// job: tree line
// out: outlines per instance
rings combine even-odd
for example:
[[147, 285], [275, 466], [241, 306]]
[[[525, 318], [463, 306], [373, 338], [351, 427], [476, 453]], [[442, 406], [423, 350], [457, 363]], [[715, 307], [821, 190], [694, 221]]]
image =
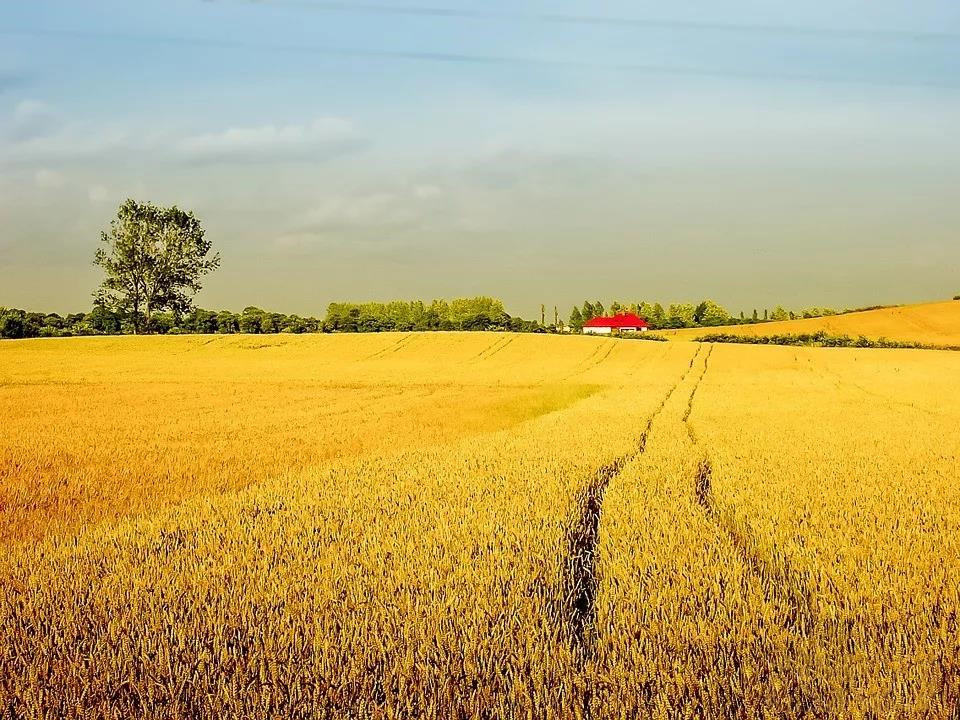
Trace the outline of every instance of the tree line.
[[716, 301], [705, 299], [698, 303], [672, 303], [665, 307], [661, 303], [644, 301], [629, 303], [613, 301], [607, 310], [599, 299], [595, 302], [585, 301], [582, 306], [574, 306], [569, 317], [569, 328], [575, 332], [581, 331], [584, 324], [591, 319], [625, 313], [633, 313], [645, 319], [652, 329], [675, 329], [695, 327], [717, 327], [829, 316], [880, 308], [885, 306], [877, 306], [840, 310], [824, 307], [812, 307], [797, 311], [789, 310], [780, 305], [775, 306], [773, 310], [763, 309], [762, 314], [755, 308], [749, 316], [742, 311], [736, 317]]
[[372, 332], [392, 330], [507, 330], [519, 332], [546, 332], [543, 322], [539, 323], [508, 315], [501, 300], [485, 296], [450, 300], [343, 303], [331, 303], [324, 319], [279, 313], [251, 306], [238, 313], [225, 310], [215, 311], [194, 307], [193, 296], [202, 289], [202, 279], [221, 263], [196, 216], [175, 206], [165, 208], [128, 199], [120, 207], [108, 230], [101, 234], [101, 243], [93, 259], [105, 276], [93, 295], [94, 305], [90, 312], [67, 314], [29, 312], [14, 308], [0, 308], [0, 337], [10, 338], [139, 333], [173, 334], [182, 333], [217, 334], [251, 333]]
[[480, 296], [472, 298], [462, 298], [450, 300], [434, 300], [428, 304], [421, 301], [405, 301], [353, 303], [330, 303], [324, 323], [329, 331], [349, 332], [462, 330], [473, 331], [487, 331], [544, 332], [555, 329], [536, 322], [510, 316], [505, 310], [502, 301], [494, 297]]
[[[499, 299], [483, 296], [450, 300], [347, 303], [331, 303], [323, 320], [247, 307], [240, 313], [207, 310], [193, 306], [193, 296], [201, 290], [204, 277], [219, 267], [220, 261], [196, 216], [174, 206], [167, 208], [128, 199], [121, 205], [108, 230], [101, 233], [101, 244], [93, 259], [105, 276], [93, 295], [94, 305], [90, 312], [69, 314], [39, 313], [0, 307], [0, 338], [137, 333], [274, 333], [412, 331], [448, 330], [538, 332], [581, 331], [585, 322], [609, 312], [599, 300], [572, 309], [568, 327], [564, 327], [554, 306], [554, 323], [547, 325], [545, 306], [541, 305], [540, 322], [510, 316]], [[742, 311], [737, 319], [722, 306], [709, 298], [698, 303], [677, 303], [664, 306], [656, 302], [610, 303], [609, 313], [632, 312], [644, 318], [653, 329], [718, 326], [824, 316], [848, 312], [816, 307], [795, 313], [780, 306], [746, 317]]]
[[154, 334], [242, 334], [416, 331], [449, 330], [484, 331], [549, 332], [555, 328], [508, 315], [499, 299], [487, 297], [431, 301], [397, 301], [382, 303], [330, 303], [325, 318], [275, 312], [251, 306], [238, 313], [227, 310], [218, 311], [195, 308], [180, 314], [170, 311], [153, 311], [148, 318], [97, 304], [90, 312], [67, 314], [28, 312], [21, 309], [0, 307], [0, 337], [8, 339], [149, 333]]

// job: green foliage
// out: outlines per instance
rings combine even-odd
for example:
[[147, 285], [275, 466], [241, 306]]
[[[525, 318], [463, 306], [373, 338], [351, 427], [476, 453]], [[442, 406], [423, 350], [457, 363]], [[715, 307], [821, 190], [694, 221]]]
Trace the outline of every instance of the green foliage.
[[86, 315], [85, 319], [92, 331], [92, 334], [109, 334], [120, 333], [122, 326], [122, 316], [103, 305], [95, 305], [92, 311]]
[[523, 321], [511, 318], [505, 311], [502, 300], [485, 296], [480, 296], [473, 298], [460, 298], [449, 301], [436, 299], [428, 305], [421, 301], [405, 301], [354, 303], [330, 303], [324, 323], [325, 330], [336, 332], [373, 332], [389, 330], [413, 331], [446, 330], [508, 330], [520, 328], [527, 332], [528, 328]]
[[239, 320], [239, 316], [229, 311], [222, 311], [217, 314], [216, 319], [217, 332], [221, 334], [232, 334], [240, 331]]
[[121, 206], [108, 231], [101, 234], [102, 247], [97, 250], [94, 261], [106, 274], [96, 294], [97, 303], [127, 316], [135, 332], [165, 327], [166, 320], [153, 324], [153, 313], [166, 310], [178, 316], [192, 308], [192, 295], [201, 290], [201, 278], [219, 266], [219, 254], [209, 255], [213, 244], [204, 237], [204, 231], [195, 216], [176, 207], [164, 208], [128, 199]]
[[569, 326], [573, 332], [580, 332], [585, 321], [583, 315], [578, 307], [574, 306], [569, 317]]
[[183, 320], [182, 327], [186, 332], [202, 334], [209, 333], [216, 333], [218, 328], [218, 317], [216, 313], [204, 309], [194, 308]]
[[845, 335], [831, 335], [822, 330], [814, 333], [763, 335], [758, 336], [720, 333], [706, 334], [697, 339], [701, 342], [743, 344], [858, 348], [905, 349], [927, 349], [960, 350], [960, 346], [944, 346], [905, 341], [896, 341], [883, 338], [873, 340], [861, 335], [855, 339]]
[[710, 300], [703, 300], [696, 308], [694, 314], [694, 323], [699, 326], [717, 326], [727, 324], [731, 319], [727, 310], [714, 301]]
[[655, 329], [661, 328], [665, 327], [666, 317], [666, 313], [662, 305], [659, 302], [652, 305], [649, 315], [642, 313], [640, 316], [647, 320], [650, 325]]
[[631, 339], [652, 341], [659, 342], [668, 342], [669, 338], [654, 332], [640, 332], [638, 333], [622, 333], [620, 337]]
[[166, 334], [178, 329], [175, 315], [171, 312], [155, 312], [150, 315], [144, 327], [147, 332], [159, 334]]
[[[666, 312], [661, 304], [644, 301], [629, 304], [614, 300], [610, 306], [610, 313], [615, 314], [625, 312], [635, 313], [647, 321], [651, 329], [664, 329], [731, 324], [733, 320], [727, 310], [713, 300], [705, 300], [697, 305], [686, 303], [671, 304]], [[587, 320], [606, 314], [603, 305], [600, 301], [595, 302], [585, 301], [582, 310], [575, 308], [570, 317], [570, 326], [572, 330], [579, 331]]]
[[29, 313], [21, 309], [7, 308], [0, 308], [0, 338], [12, 339], [116, 333], [121, 331], [121, 320], [117, 315], [98, 305], [89, 313], [74, 313], [63, 317], [58, 314]]
[[26, 318], [26, 313], [21, 310], [0, 308], [0, 338], [17, 339], [34, 336], [33, 334], [29, 334], [29, 328]]
[[799, 315], [800, 317], [807, 318], [813, 318], [829, 316], [838, 314], [838, 311], [824, 307], [811, 307], [802, 310]]
[[[863, 308], [840, 310], [819, 306], [814, 306], [798, 311], [791, 311], [778, 304], [772, 312], [764, 308], [762, 321], [758, 309], [754, 308], [750, 316], [741, 311], [739, 319], [730, 315], [726, 308], [712, 300], [706, 299], [697, 304], [683, 303], [672, 304], [665, 310], [661, 304], [644, 301], [629, 304], [614, 300], [610, 306], [611, 313], [632, 312], [645, 319], [652, 329], [667, 329], [697, 327], [713, 327], [737, 324], [751, 324], [776, 320], [823, 317], [892, 306], [874, 306]], [[575, 331], [582, 330], [582, 324], [591, 318], [606, 314], [600, 301], [595, 302], [585, 301], [581, 309], [577, 309], [578, 318], [572, 312], [570, 326]]]
[[696, 306], [689, 303], [670, 304], [667, 310], [667, 316], [663, 327], [668, 328], [677, 328], [692, 327], [696, 326], [695, 313], [696, 315]]
[[[248, 306], [241, 315], [227, 311], [216, 312], [196, 307], [179, 319], [173, 312], [153, 312], [149, 324], [143, 323], [139, 329], [161, 334], [229, 334], [241, 332], [297, 333], [322, 331], [323, 323], [317, 319], [264, 311]], [[88, 313], [75, 313], [62, 317], [56, 314], [27, 313], [22, 310], [0, 308], [0, 338], [61, 337], [80, 335], [113, 335], [133, 332], [134, 328], [129, 317], [98, 304]]]
[[255, 307], [248, 307], [244, 309], [239, 318], [239, 326], [240, 332], [248, 334], [258, 334], [263, 332], [264, 311]]

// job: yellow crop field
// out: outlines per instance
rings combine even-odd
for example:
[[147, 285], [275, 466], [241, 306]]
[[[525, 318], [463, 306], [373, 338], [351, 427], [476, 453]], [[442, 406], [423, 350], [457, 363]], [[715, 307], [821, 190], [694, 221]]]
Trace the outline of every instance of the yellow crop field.
[[[269, 476], [337, 457], [353, 456], [397, 445], [429, 445], [466, 433], [496, 429], [570, 403], [597, 390], [590, 381], [565, 382], [596, 347], [573, 339], [568, 360], [540, 373], [523, 366], [505, 344], [512, 338], [466, 335], [451, 336], [438, 348], [425, 348], [436, 365], [424, 363], [416, 349], [427, 339], [411, 335], [246, 338], [237, 336], [42, 340], [0, 344], [0, 489], [0, 508], [5, 509], [0, 541], [43, 535], [49, 527], [112, 518], [154, 509], [191, 495], [235, 490]], [[500, 374], [490, 374], [482, 360], [486, 352], [498, 353]]]
[[716, 328], [696, 328], [662, 331], [664, 335], [673, 339], [692, 340], [714, 332], [719, 332], [751, 336], [763, 336], [783, 334], [803, 334], [823, 332], [833, 335], [864, 336], [873, 340], [884, 338], [898, 341], [947, 346], [960, 346], [960, 301], [947, 301], [886, 308], [831, 316]]
[[0, 343], [0, 709], [16, 718], [380, 718], [885, 717], [955, 718], [960, 706], [960, 488], [960, 353], [942, 351], [768, 347], [489, 333], [389, 333], [364, 335], [70, 338]]

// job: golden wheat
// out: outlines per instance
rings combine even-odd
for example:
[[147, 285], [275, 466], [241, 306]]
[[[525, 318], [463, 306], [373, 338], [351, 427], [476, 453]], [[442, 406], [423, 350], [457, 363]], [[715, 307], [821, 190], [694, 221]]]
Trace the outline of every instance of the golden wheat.
[[951, 717], [958, 703], [957, 561], [960, 354], [939, 352], [725, 346], [466, 333], [274, 338], [141, 338], [0, 344], [0, 405], [6, 554], [0, 565], [0, 708], [14, 717], [866, 717]]
[[830, 335], [863, 336], [873, 340], [884, 338], [891, 340], [943, 346], [960, 346], [960, 301], [947, 301], [878, 309], [824, 317], [789, 320], [714, 328], [696, 328], [662, 331], [668, 338], [680, 340], [693, 340], [706, 335], [718, 332], [749, 336], [763, 336], [825, 332]]

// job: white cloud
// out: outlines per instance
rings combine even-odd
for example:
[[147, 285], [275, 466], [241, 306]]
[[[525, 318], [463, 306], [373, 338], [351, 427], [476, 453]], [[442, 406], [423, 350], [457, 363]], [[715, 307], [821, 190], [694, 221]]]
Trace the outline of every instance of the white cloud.
[[296, 216], [290, 230], [276, 239], [276, 244], [285, 247], [309, 244], [323, 238], [348, 237], [354, 242], [367, 242], [382, 243], [386, 237], [407, 231], [426, 227], [450, 212], [441, 187], [432, 184], [400, 185], [389, 190], [360, 193], [344, 193], [325, 196], [312, 207]]
[[[30, 163], [63, 162], [93, 158], [99, 158], [111, 152], [133, 147], [130, 134], [120, 127], [91, 129], [71, 126], [58, 128], [47, 134], [20, 135], [14, 138], [14, 142], [0, 145], [0, 156], [5, 156], [9, 161]], [[148, 144], [141, 141], [140, 146], [144, 147]]]
[[434, 198], [439, 196], [444, 192], [441, 188], [435, 185], [418, 185], [413, 188], [413, 192], [416, 197], [422, 199]]
[[63, 123], [50, 107], [37, 101], [22, 101], [5, 123], [0, 118], [0, 141], [0, 157], [12, 162], [39, 163], [99, 159], [118, 153], [159, 155], [163, 160], [176, 159], [192, 162], [266, 162], [290, 159], [315, 159], [335, 156], [362, 146], [362, 140], [349, 120], [336, 117], [321, 117], [305, 124], [230, 128], [223, 131], [185, 137], [173, 135], [170, 131], [151, 129], [142, 126], [92, 125], [76, 122]]
[[30, 99], [26, 99], [18, 103], [14, 108], [13, 115], [16, 120], [29, 120], [37, 117], [46, 116], [52, 113], [51, 107], [46, 103], [39, 101]]
[[348, 120], [336, 117], [320, 117], [307, 124], [279, 126], [273, 125], [231, 128], [221, 132], [198, 135], [186, 138], [179, 142], [177, 148], [185, 158], [200, 161], [239, 161], [252, 162], [312, 156], [322, 153], [337, 153], [356, 145], [359, 140], [353, 124]]
[[99, 204], [105, 202], [109, 199], [110, 194], [108, 189], [102, 185], [96, 184], [88, 187], [88, 199], [93, 204]]
[[316, 230], [335, 230], [353, 227], [393, 228], [408, 225], [415, 221], [420, 214], [407, 202], [395, 193], [374, 193], [363, 195], [340, 195], [326, 198], [302, 216], [303, 225]]
[[34, 183], [37, 188], [44, 189], [55, 189], [63, 187], [65, 180], [63, 175], [56, 171], [44, 168], [37, 170], [34, 174]]
[[46, 137], [57, 131], [61, 127], [62, 123], [58, 115], [52, 107], [38, 100], [27, 99], [20, 102], [14, 107], [11, 119], [6, 134], [13, 142], [21, 142]]

